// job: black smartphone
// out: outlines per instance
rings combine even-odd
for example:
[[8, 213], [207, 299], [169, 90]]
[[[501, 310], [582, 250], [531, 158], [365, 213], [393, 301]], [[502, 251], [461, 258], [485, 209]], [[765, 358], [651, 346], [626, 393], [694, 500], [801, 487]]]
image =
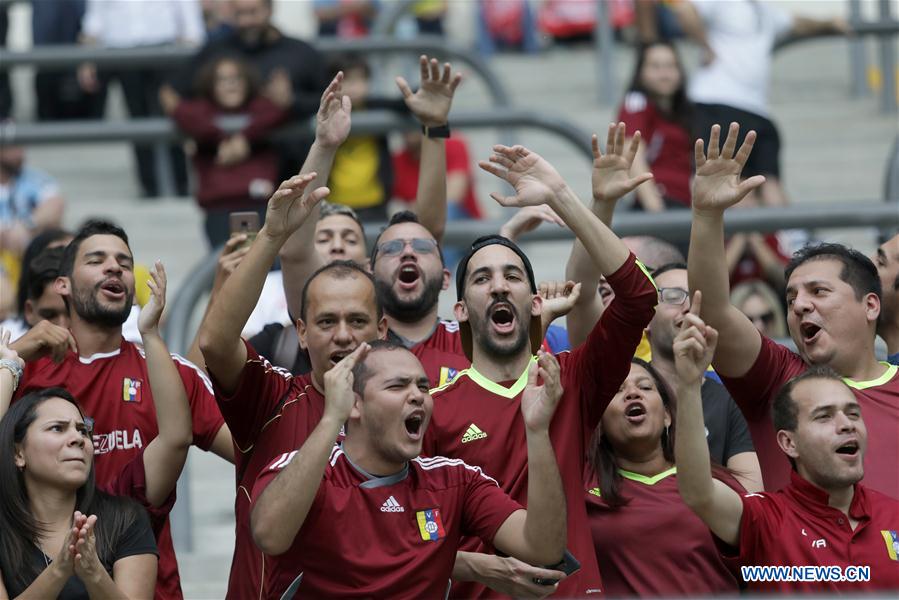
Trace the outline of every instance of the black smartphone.
[[[567, 577], [579, 570], [581, 566], [578, 560], [566, 549], [566, 550], [562, 559], [558, 564], [544, 567], [544, 568], [564, 572]], [[554, 585], [560, 581], [556, 579], [538, 578], [534, 578], [533, 580], [535, 584], [550, 586]]]

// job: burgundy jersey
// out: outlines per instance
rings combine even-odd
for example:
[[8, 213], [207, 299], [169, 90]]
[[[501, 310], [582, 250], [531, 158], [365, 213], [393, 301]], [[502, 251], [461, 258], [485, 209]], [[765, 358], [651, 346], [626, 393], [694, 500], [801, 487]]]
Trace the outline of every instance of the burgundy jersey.
[[[120, 473], [158, 433], [156, 415], [143, 348], [123, 339], [120, 349], [83, 358], [70, 351], [59, 365], [48, 357], [27, 363], [17, 397], [24, 395], [29, 389], [59, 386], [69, 390], [78, 401], [85, 415], [92, 418], [96, 481], [101, 488], [113, 481]], [[203, 372], [184, 358], [173, 354], [173, 359], [182, 379], [191, 408], [194, 444], [207, 451], [224, 422], [215, 402], [210, 382]], [[176, 558], [172, 544], [170, 528], [167, 520], [157, 539], [160, 555], [156, 592], [156, 599], [177, 599], [182, 597]]]
[[[663, 597], [686, 596], [735, 595], [739, 592], [737, 579], [720, 555], [712, 534], [707, 527], [682, 500], [678, 491], [676, 467], [652, 477], [648, 477], [621, 470], [620, 494], [629, 502], [617, 509], [609, 507], [603, 500], [596, 477], [592, 472], [587, 480], [586, 503], [595, 550], [606, 593], [612, 597]], [[744, 493], [743, 488], [734, 481], [727, 483]]]
[[[500, 527], [512, 513], [523, 508], [502, 492], [494, 480], [463, 461], [438, 457], [413, 459], [402, 472], [386, 477], [374, 477], [353, 465], [340, 446], [335, 446], [310, 510], [290, 549], [285, 553], [272, 559], [271, 586], [264, 598], [443, 598], [447, 592], [461, 536], [478, 536], [490, 543]], [[277, 457], [259, 477], [253, 491], [254, 502], [296, 454], [295, 450]]]
[[437, 387], [444, 385], [449, 382], [461, 371], [469, 367], [470, 362], [464, 353], [459, 332], [459, 324], [455, 321], [439, 320], [433, 333], [426, 339], [410, 348], [411, 352], [419, 359], [432, 386]]
[[[766, 491], [775, 491], [789, 484], [791, 469], [788, 459], [778, 446], [771, 413], [774, 397], [785, 382], [806, 370], [808, 366], [799, 355], [763, 336], [759, 355], [754, 364], [744, 376], [737, 378], [720, 377], [746, 418], [760, 463]], [[882, 363], [888, 369], [877, 380], [858, 382], [844, 378], [857, 397], [868, 434], [868, 448], [865, 455], [864, 479], [866, 486], [899, 500], [899, 402], [899, 367]]]
[[828, 494], [792, 472], [790, 484], [778, 492], [746, 494], [742, 496], [743, 508], [739, 537], [736, 559], [744, 566], [834, 566], [844, 568], [850, 566], [870, 566], [870, 582], [834, 581], [801, 582], [787, 581], [749, 582], [749, 592], [812, 593], [857, 593], [899, 589], [899, 501], [857, 483], [848, 515], [859, 522], [854, 530], [843, 512], [828, 505]]
[[147, 512], [154, 535], [158, 538], [167, 523], [167, 518], [176, 501], [176, 488], [174, 488], [164, 502], [159, 507], [153, 507], [146, 497], [146, 475], [143, 458], [144, 454], [143, 448], [120, 472], [114, 479], [99, 487], [108, 494], [116, 496], [127, 496], [138, 502]]
[[[561, 582], [557, 593], [561, 597], [578, 597], [599, 593], [602, 589], [583, 498], [582, 478], [585, 466], [586, 442], [596, 427], [603, 412], [629, 373], [631, 358], [641, 339], [643, 330], [652, 318], [658, 294], [651, 279], [632, 254], [622, 267], [607, 279], [617, 296], [582, 345], [572, 351], [558, 354], [564, 391], [550, 427], [550, 434], [566, 494], [568, 522], [568, 548], [581, 564], [581, 570]], [[520, 397], [527, 384], [527, 369], [513, 382], [495, 383], [472, 367], [460, 373], [452, 383], [432, 391], [434, 406], [431, 422], [426, 432], [423, 447], [423, 455], [454, 457], [479, 466], [498, 481], [502, 489], [518, 502], [527, 504], [527, 447], [524, 421], [521, 415]], [[454, 587], [452, 595], [456, 597], [496, 596], [495, 591], [467, 582]], [[462, 550], [492, 552], [481, 540], [471, 538], [464, 541]]]
[[216, 395], [222, 414], [232, 433], [236, 448], [235, 455], [237, 493], [235, 500], [235, 544], [227, 596], [232, 599], [257, 598], [262, 594], [268, 578], [267, 558], [253, 542], [250, 527], [250, 498], [256, 478], [275, 456], [301, 446], [320, 420], [324, 411], [324, 397], [312, 386], [311, 374], [294, 377], [286, 370], [271, 365], [246, 342], [247, 358], [235, 392], [229, 396], [222, 393], [213, 379]]

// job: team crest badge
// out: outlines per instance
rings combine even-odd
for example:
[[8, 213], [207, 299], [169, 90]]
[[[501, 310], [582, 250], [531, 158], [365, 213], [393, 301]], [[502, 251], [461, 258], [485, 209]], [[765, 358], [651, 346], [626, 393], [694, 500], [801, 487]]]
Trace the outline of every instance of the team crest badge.
[[122, 398], [125, 403], [141, 403], [141, 380], [137, 379], [125, 378], [123, 380], [123, 385]]
[[891, 560], [895, 561], [899, 561], [899, 534], [897, 531], [889, 530], [881, 530], [881, 534], [883, 537], [886, 544], [887, 552]]
[[435, 387], [441, 387], [453, 381], [458, 374], [458, 369], [447, 367], [441, 367], [438, 385]]
[[439, 509], [435, 508], [416, 512], [416, 518], [420, 534], [424, 541], [437, 541], [446, 536]]

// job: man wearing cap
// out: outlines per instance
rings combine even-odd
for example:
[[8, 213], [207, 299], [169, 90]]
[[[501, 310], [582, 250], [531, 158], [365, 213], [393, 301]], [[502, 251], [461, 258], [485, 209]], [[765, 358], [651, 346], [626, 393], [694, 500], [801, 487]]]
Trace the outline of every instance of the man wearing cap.
[[[528, 369], [541, 342], [540, 316], [542, 308], [530, 262], [517, 245], [500, 235], [479, 238], [459, 264], [456, 280], [458, 301], [453, 309], [459, 322], [463, 348], [473, 364], [447, 385], [432, 391], [434, 402], [432, 424], [426, 434], [423, 453], [461, 459], [488, 472], [513, 499], [526, 504], [528, 465], [524, 423], [518, 414], [521, 394], [526, 385]], [[569, 550], [581, 564], [581, 569], [559, 583], [558, 594], [563, 597], [582, 597], [603, 592], [580, 487], [588, 441], [603, 412], [629, 371], [631, 357], [654, 311], [658, 295], [650, 277], [626, 246], [581, 203], [552, 166], [523, 147], [496, 146], [489, 162], [480, 162], [480, 166], [514, 186], [515, 197], [491, 196], [504, 206], [549, 205], [575, 234], [614, 290], [617, 296], [579, 348], [559, 354], [564, 393], [549, 430], [567, 497]], [[482, 555], [461, 553], [454, 572], [456, 579], [493, 585], [483, 568]], [[453, 587], [452, 597], [482, 597], [494, 594], [478, 584], [466, 583]], [[493, 551], [478, 540], [468, 539], [462, 549], [479, 552]], [[520, 588], [505, 590], [513, 596], [538, 590]]]

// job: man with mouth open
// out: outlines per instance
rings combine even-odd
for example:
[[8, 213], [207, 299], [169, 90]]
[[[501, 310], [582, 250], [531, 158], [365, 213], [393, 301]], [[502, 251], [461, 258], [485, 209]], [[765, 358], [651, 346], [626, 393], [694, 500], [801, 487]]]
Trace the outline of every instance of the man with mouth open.
[[[704, 372], [711, 361], [719, 334], [700, 319], [700, 295], [698, 291], [673, 346], [677, 371], [678, 427], [675, 445], [679, 491], [684, 500], [722, 543], [722, 556], [735, 560], [740, 566], [839, 567], [843, 572], [831, 573], [830, 579], [805, 581], [775, 580], [749, 580], [743, 572], [750, 593], [864, 593], [899, 589], [899, 565], [896, 561], [899, 548], [899, 501], [861, 484], [869, 438], [858, 397], [840, 376], [826, 366], [816, 365], [790, 380], [777, 393], [773, 402], [773, 423], [778, 449], [791, 463], [790, 483], [778, 492], [740, 494], [712, 477], [708, 450], [704, 434], [700, 387]], [[870, 580], [853, 580], [847, 567], [861, 566], [870, 568]]]
[[[518, 246], [502, 236], [486, 236], [475, 241], [469, 253], [461, 260], [456, 273], [457, 302], [454, 311], [460, 325], [462, 345], [473, 365], [450, 383], [433, 391], [435, 404], [433, 422], [425, 437], [424, 452], [430, 456], [451, 456], [479, 466], [492, 475], [511, 497], [524, 504], [529, 470], [525, 425], [518, 412], [529, 368], [541, 343], [540, 315], [543, 308], [529, 260]], [[657, 298], [656, 286], [631, 252], [578, 198], [553, 167], [542, 158], [522, 147], [495, 146], [489, 162], [481, 162], [480, 167], [513, 185], [517, 195], [504, 198], [495, 193], [491, 196], [505, 206], [549, 205], [582, 242], [591, 258], [617, 294], [580, 347], [558, 355], [564, 392], [550, 429], [567, 498], [569, 549], [582, 568], [557, 584], [560, 597], [579, 597], [602, 592], [581, 486], [585, 463], [586, 441], [630, 370], [630, 360], [653, 313]], [[529, 579], [498, 586], [486, 566], [485, 554], [494, 550], [477, 538], [467, 538], [462, 549], [477, 552], [460, 554], [455, 573], [457, 580], [474, 581], [513, 596], [540, 594], [541, 588]], [[453, 587], [452, 597], [481, 597], [494, 594], [480, 585], [467, 583]], [[544, 586], [544, 595], [554, 591]]]
[[[555, 563], [562, 558], [566, 540], [564, 492], [548, 429], [562, 394], [558, 361], [543, 352], [536, 363], [530, 363], [520, 409], [531, 467], [527, 487], [528, 511], [502, 491], [489, 474], [462, 461], [440, 457], [418, 458], [433, 409], [428, 380], [418, 359], [401, 344], [379, 341], [362, 345], [325, 374], [325, 412], [315, 429], [301, 446], [278, 457], [260, 474], [253, 491], [252, 534], [265, 553], [275, 556], [271, 587], [262, 598], [444, 598], [462, 535], [476, 535], [510, 555], [533, 564]], [[345, 429], [347, 435], [341, 444], [333, 444], [338, 432]]]
[[713, 126], [707, 157], [701, 139], [696, 142], [696, 175], [693, 185], [693, 215], [688, 270], [690, 288], [704, 293], [704, 319], [721, 334], [712, 365], [746, 417], [761, 466], [766, 491], [776, 491], [790, 482], [790, 465], [776, 443], [770, 412], [775, 393], [788, 380], [814, 365], [828, 366], [845, 379], [857, 397], [870, 431], [870, 448], [866, 470], [866, 485], [899, 500], [899, 367], [877, 361], [874, 348], [875, 332], [881, 310], [881, 285], [875, 265], [861, 253], [838, 244], [809, 245], [796, 253], [786, 268], [787, 324], [798, 354], [762, 336], [749, 319], [730, 303], [728, 277], [724, 259], [723, 236], [723, 212], [765, 181], [761, 175], [740, 182], [740, 174], [755, 141], [755, 132], [749, 131], [738, 152], [735, 146], [740, 127], [732, 122], [723, 146], [719, 151], [720, 125]]

